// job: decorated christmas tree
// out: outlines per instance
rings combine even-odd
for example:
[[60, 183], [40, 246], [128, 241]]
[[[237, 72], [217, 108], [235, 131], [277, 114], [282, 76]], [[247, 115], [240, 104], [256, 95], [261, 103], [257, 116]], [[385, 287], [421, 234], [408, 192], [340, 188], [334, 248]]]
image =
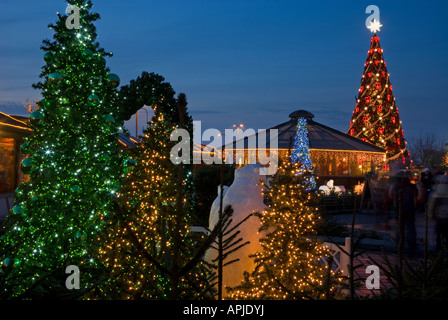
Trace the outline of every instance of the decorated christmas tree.
[[316, 183], [315, 179], [313, 175], [313, 167], [310, 155], [310, 147], [308, 135], [307, 119], [309, 119], [312, 115], [305, 111], [296, 111], [295, 113], [297, 120], [297, 128], [296, 135], [294, 136], [292, 153], [291, 160], [293, 163], [297, 162], [301, 164], [302, 170], [309, 173], [305, 178], [309, 180], [304, 181], [309, 185], [309, 189], [316, 189]]
[[202, 258], [208, 245], [203, 239], [190, 231], [192, 223], [192, 207], [187, 190], [187, 180], [183, 171], [183, 164], [174, 164], [170, 158], [170, 151], [177, 141], [170, 141], [170, 134], [178, 128], [166, 119], [165, 114], [157, 111], [145, 132], [140, 145], [129, 152], [131, 166], [124, 182], [117, 208], [118, 214], [115, 220], [110, 222], [105, 240], [106, 244], [101, 251], [102, 257], [108, 267], [110, 280], [101, 287], [101, 298], [116, 299], [193, 299], [213, 296], [208, 281], [210, 273]]
[[[45, 61], [40, 77], [44, 80], [33, 86], [41, 90], [43, 99], [38, 102], [39, 110], [33, 112], [30, 117], [33, 133], [21, 147], [26, 156], [21, 165], [23, 170], [31, 178], [17, 189], [15, 204], [7, 219], [5, 233], [1, 239], [1, 246], [4, 252], [1, 258], [2, 268], [6, 281], [3, 293], [11, 297], [30, 297], [50, 295], [61, 297], [84, 292], [101, 277], [101, 262], [97, 260], [98, 252], [97, 243], [105, 222], [111, 214], [113, 199], [119, 188], [119, 180], [122, 176], [122, 167], [117, 138], [121, 121], [117, 120], [118, 110], [117, 105], [119, 78], [107, 69], [105, 57], [112, 56], [98, 45], [94, 22], [99, 19], [99, 14], [90, 12], [92, 5], [90, 0], [70, 0], [70, 6], [76, 16], [58, 14], [59, 19], [48, 27], [56, 32], [52, 40], [45, 40], [42, 47]], [[79, 268], [80, 290], [67, 290], [66, 285], [66, 268], [71, 265]], [[79, 19], [79, 25], [70, 25], [68, 19]]]
[[[181, 121], [184, 127], [189, 133], [192, 138], [193, 134], [193, 121], [187, 110], [187, 101], [185, 93], [179, 93], [176, 99], [175, 92], [170, 83], [161, 75], [144, 71], [137, 79], [131, 80], [129, 84], [122, 86], [119, 93], [120, 117], [124, 120], [129, 120], [133, 114], [145, 106], [151, 106], [155, 112], [164, 113], [164, 119], [174, 125], [179, 125]], [[193, 164], [187, 164], [182, 167], [184, 167], [184, 173], [186, 181], [186, 188], [187, 196], [193, 204]], [[193, 150], [191, 138], [190, 146], [190, 150]], [[181, 108], [182, 112], [178, 112]]]
[[380, 29], [381, 25], [378, 21], [374, 20], [371, 24], [370, 29], [374, 34], [371, 39], [371, 43], [364, 69], [356, 105], [351, 120], [348, 134], [385, 149], [388, 162], [406, 158], [408, 153], [403, 135], [403, 130], [395, 100], [389, 74], [386, 67], [386, 63], [383, 56], [384, 51], [381, 47], [379, 38], [376, 33]]
[[245, 273], [245, 278], [240, 286], [233, 288], [228, 296], [233, 299], [310, 299], [331, 298], [336, 292], [335, 284], [336, 276], [325, 261], [329, 251], [316, 237], [316, 228], [320, 218], [316, 208], [312, 204], [315, 193], [311, 191], [310, 184], [309, 170], [305, 169], [302, 163], [297, 161], [285, 161], [279, 165], [278, 171], [265, 187], [265, 197], [268, 201], [269, 208], [262, 212], [256, 214], [260, 219], [262, 226], [260, 230], [266, 232], [266, 236], [260, 240], [263, 249], [253, 256], [256, 266], [252, 273]]

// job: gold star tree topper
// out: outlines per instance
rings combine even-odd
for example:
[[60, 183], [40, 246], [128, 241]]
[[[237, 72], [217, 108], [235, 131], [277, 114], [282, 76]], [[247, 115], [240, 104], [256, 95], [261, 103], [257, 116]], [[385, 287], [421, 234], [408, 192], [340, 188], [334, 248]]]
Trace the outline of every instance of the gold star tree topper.
[[370, 29], [371, 32], [376, 33], [376, 32], [381, 30], [379, 29], [383, 26], [378, 20], [374, 19], [370, 22], [370, 25], [366, 28]]

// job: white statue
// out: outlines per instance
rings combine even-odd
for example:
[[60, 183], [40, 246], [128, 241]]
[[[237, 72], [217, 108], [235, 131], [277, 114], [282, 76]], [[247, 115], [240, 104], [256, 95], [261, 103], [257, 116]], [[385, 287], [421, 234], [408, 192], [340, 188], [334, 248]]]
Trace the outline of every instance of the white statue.
[[[250, 214], [254, 212], [261, 212], [268, 207], [264, 205], [262, 191], [263, 187], [260, 180], [266, 181], [264, 176], [259, 174], [260, 165], [255, 164], [251, 164], [235, 170], [235, 176], [234, 181], [230, 187], [224, 187], [223, 204], [223, 210], [227, 205], [231, 205], [233, 210], [232, 223], [229, 227], [230, 229], [244, 219]], [[258, 232], [261, 225], [259, 218], [255, 216], [252, 216], [236, 229], [240, 232], [236, 238], [242, 238], [241, 244], [249, 240], [250, 243], [230, 254], [223, 263], [236, 259], [240, 260], [223, 268], [223, 287], [233, 287], [239, 285], [243, 279], [243, 275], [244, 271], [251, 272], [255, 266], [252, 259], [248, 256], [262, 250], [259, 241], [262, 235]], [[209, 229], [212, 230], [216, 224], [219, 218], [220, 200], [220, 187], [218, 187], [218, 196], [212, 204], [209, 221]], [[205, 260], [210, 262], [217, 257], [217, 251], [214, 249], [209, 249], [206, 253]], [[227, 292], [223, 290], [223, 296]]]
[[327, 183], [326, 185], [323, 185], [319, 187], [319, 190], [323, 192], [325, 195], [329, 195], [331, 191], [334, 191], [336, 193], [345, 193], [346, 191], [345, 187], [341, 185], [339, 186], [334, 186], [334, 180], [330, 179]]

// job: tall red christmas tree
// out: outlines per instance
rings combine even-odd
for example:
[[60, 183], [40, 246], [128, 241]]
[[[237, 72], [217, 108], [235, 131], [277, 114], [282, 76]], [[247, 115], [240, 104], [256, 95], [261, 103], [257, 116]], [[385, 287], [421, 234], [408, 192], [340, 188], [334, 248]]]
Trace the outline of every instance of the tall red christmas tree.
[[356, 106], [352, 116], [348, 134], [385, 149], [387, 160], [392, 161], [406, 158], [408, 153], [403, 135], [402, 124], [400, 120], [398, 110], [396, 105], [392, 87], [383, 56], [383, 50], [380, 45], [379, 37], [376, 34], [382, 25], [374, 19], [369, 28], [374, 34], [371, 39], [371, 43], [362, 77]]

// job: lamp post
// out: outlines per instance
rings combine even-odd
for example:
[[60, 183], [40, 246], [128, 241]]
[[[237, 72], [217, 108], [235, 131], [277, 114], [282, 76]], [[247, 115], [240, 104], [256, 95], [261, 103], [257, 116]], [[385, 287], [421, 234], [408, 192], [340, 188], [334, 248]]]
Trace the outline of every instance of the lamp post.
[[146, 123], [148, 123], [149, 119], [149, 117], [148, 110], [143, 107], [144, 108], [142, 108], [136, 112], [136, 130], [135, 137], [138, 138], [138, 111], [143, 110], [146, 112]]
[[239, 125], [234, 124], [233, 127], [236, 128], [237, 128], [237, 141], [239, 138], [239, 132], [240, 128], [244, 128], [244, 125], [243, 124], [239, 124]]
[[136, 125], [135, 138], [138, 139], [138, 111], [137, 109], [136, 116]]
[[[242, 158], [241, 159], [241, 154], [237, 153], [239, 152], [238, 150], [235, 156], [236, 156], [237, 165], [241, 166], [243, 164], [242, 162], [244, 158], [244, 151], [240, 151], [243, 152]], [[239, 124], [239, 125], [234, 124], [233, 127], [237, 129], [237, 135], [236, 140], [239, 140], [239, 134], [240, 128], [243, 128], [244, 126], [243, 124]]]
[[143, 110], [146, 112], [146, 125], [149, 121], [149, 117], [148, 110], [144, 108], [140, 109]]

